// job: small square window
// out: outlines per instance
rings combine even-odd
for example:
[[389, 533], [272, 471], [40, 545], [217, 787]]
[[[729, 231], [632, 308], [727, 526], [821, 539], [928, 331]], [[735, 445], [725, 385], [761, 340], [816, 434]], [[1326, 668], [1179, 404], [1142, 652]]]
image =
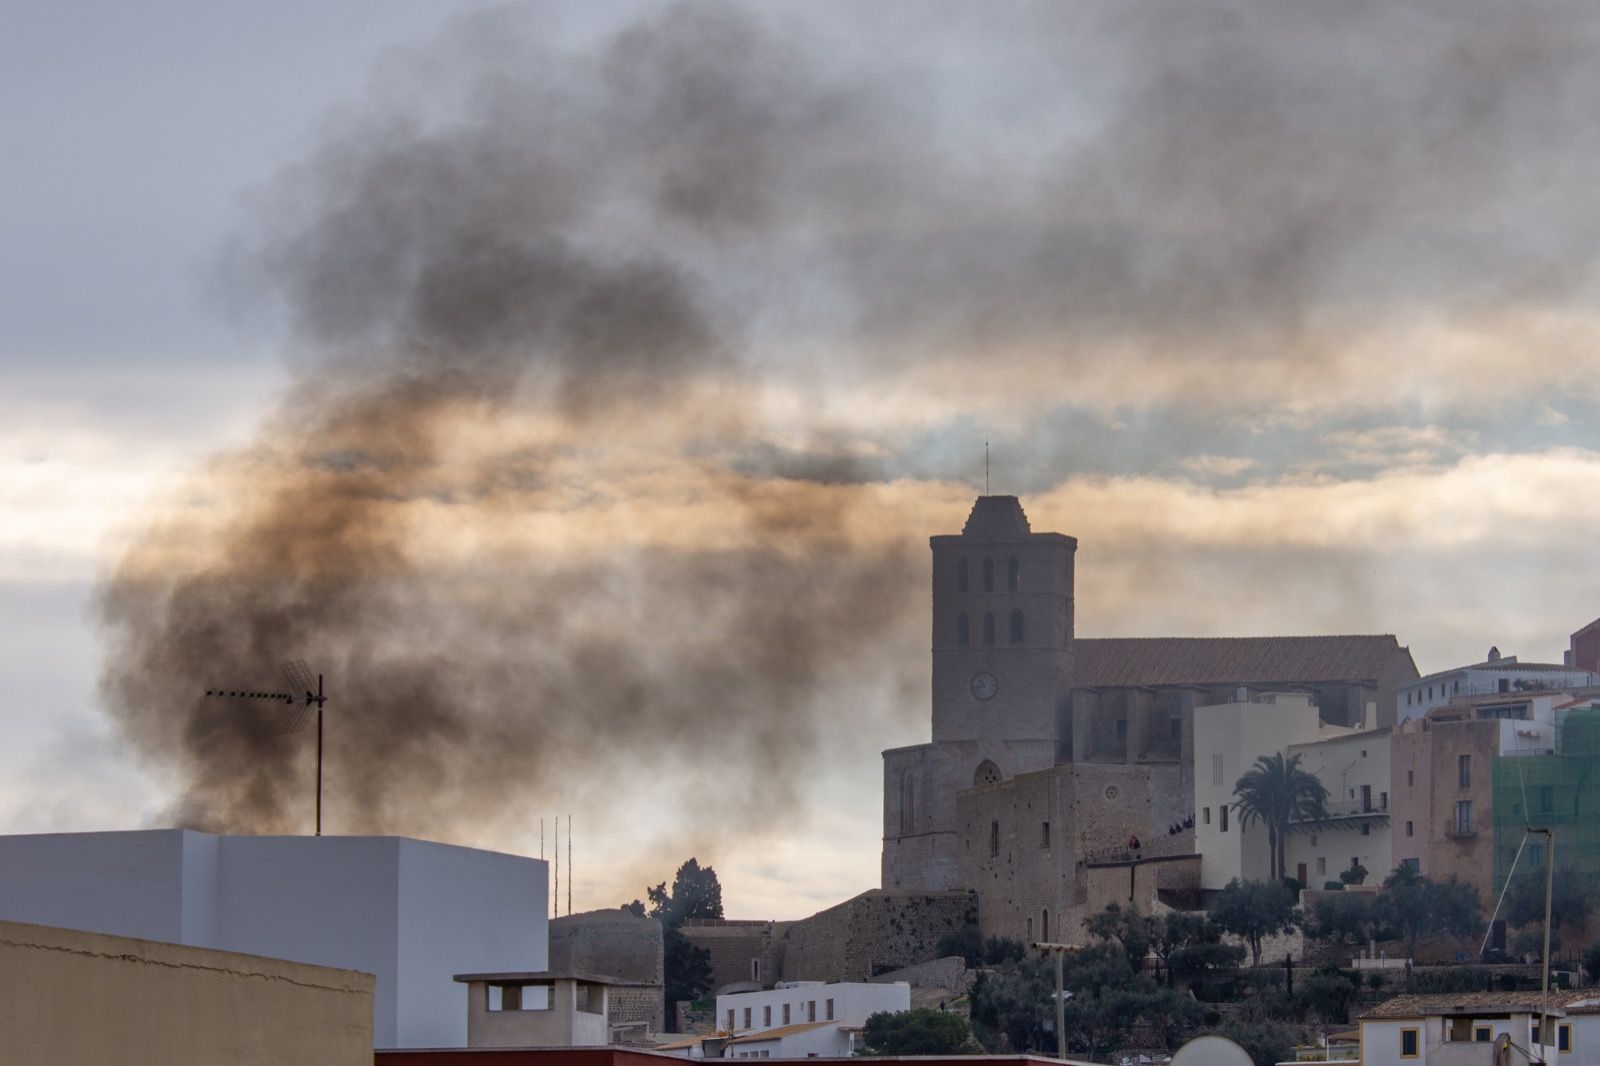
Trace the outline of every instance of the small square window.
[[1572, 1050], [1571, 1031], [1571, 1024], [1559, 1024], [1557, 1028], [1557, 1042], [1558, 1052], [1567, 1053]]
[[772, 1024], [772, 1009], [770, 1005], [763, 1006], [763, 1019], [762, 1023], [764, 1027], [770, 1027]]
[[1405, 824], [1405, 834], [1408, 838], [1414, 836], [1414, 823], [1408, 819]]
[[782, 1022], [786, 1026], [791, 1024], [791, 1004], [784, 1003], [781, 1010]]
[[1492, 1038], [1492, 1031], [1490, 1027], [1484, 1026], [1474, 1028], [1474, 1042], [1490, 1042]]
[[825, 1020], [831, 1021], [835, 1018], [834, 1007], [834, 1000], [831, 998], [825, 1000]]
[[1413, 1028], [1401, 1029], [1400, 1036], [1400, 1054], [1402, 1058], [1419, 1058], [1419, 1040], [1420, 1030]]
[[1206, 825], [1211, 825], [1211, 810], [1208, 806], [1202, 809], [1202, 823]]
[[1117, 719], [1115, 727], [1115, 735], [1117, 740], [1126, 740], [1128, 735], [1128, 724], [1126, 719]]

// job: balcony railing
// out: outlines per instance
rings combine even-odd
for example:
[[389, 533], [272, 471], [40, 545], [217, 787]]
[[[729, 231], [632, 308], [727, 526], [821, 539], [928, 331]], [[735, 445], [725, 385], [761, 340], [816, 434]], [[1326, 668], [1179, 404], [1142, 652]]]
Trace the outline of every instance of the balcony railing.
[[1290, 821], [1295, 823], [1325, 821], [1330, 819], [1375, 816], [1386, 817], [1389, 813], [1388, 804], [1385, 802], [1356, 800], [1326, 802], [1324, 808], [1326, 813], [1323, 818], [1295, 818]]
[[1445, 836], [1451, 838], [1458, 838], [1462, 839], [1475, 837], [1477, 832], [1473, 822], [1469, 821], [1450, 821], [1445, 828]]

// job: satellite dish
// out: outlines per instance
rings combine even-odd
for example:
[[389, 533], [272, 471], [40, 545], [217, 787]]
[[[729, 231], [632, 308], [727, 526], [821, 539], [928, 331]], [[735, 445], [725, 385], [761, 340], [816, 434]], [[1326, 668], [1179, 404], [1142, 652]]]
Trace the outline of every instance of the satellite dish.
[[1217, 1035], [1203, 1035], [1188, 1041], [1172, 1055], [1171, 1066], [1254, 1066], [1251, 1057], [1242, 1047], [1230, 1039]]

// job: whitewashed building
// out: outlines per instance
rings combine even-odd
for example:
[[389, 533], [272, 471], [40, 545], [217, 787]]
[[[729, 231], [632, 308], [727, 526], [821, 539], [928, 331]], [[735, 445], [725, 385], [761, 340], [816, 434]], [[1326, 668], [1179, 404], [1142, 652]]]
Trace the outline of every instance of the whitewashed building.
[[1433, 673], [1398, 685], [1396, 689], [1396, 723], [1425, 715], [1428, 710], [1468, 696], [1559, 691], [1600, 683], [1600, 675], [1572, 664], [1521, 663], [1516, 656], [1502, 656], [1496, 648], [1491, 648], [1484, 662]]
[[1391, 765], [1390, 729], [1351, 733], [1287, 747], [1286, 757], [1300, 756], [1300, 768], [1316, 777], [1328, 792], [1324, 818], [1292, 822], [1285, 844], [1287, 875], [1298, 879], [1303, 887], [1318, 889], [1356, 864], [1367, 871], [1367, 883], [1380, 883], [1393, 868], [1390, 807]]
[[548, 967], [547, 876], [545, 863], [536, 859], [396, 837], [263, 837], [219, 836], [184, 830], [0, 836], [0, 919], [203, 947], [373, 973], [375, 1047], [458, 1047], [467, 1045], [467, 989], [453, 979], [458, 972], [539, 971]]
[[1600, 1049], [1600, 1001], [1575, 999], [1571, 993], [1550, 994], [1542, 1048], [1538, 1036], [1541, 997], [1539, 992], [1478, 992], [1396, 996], [1360, 1016], [1362, 1066], [1525, 1066], [1534, 1062], [1593, 1063]]
[[1197, 707], [1194, 712], [1194, 774], [1195, 850], [1201, 857], [1201, 889], [1209, 892], [1223, 888], [1231, 880], [1269, 880], [1272, 875], [1266, 829], [1260, 822], [1244, 827], [1233, 807], [1237, 780], [1262, 756], [1287, 751], [1291, 745], [1352, 733], [1349, 729], [1325, 725], [1309, 696], [1301, 693], [1265, 693], [1246, 701]]
[[708, 1037], [697, 1037], [658, 1047], [687, 1057], [764, 1058], [850, 1057], [860, 1049], [860, 1035], [868, 1017], [879, 1012], [898, 1013], [910, 1010], [910, 986], [907, 982], [881, 983], [780, 982], [774, 989], [718, 995], [716, 999], [717, 1032]]

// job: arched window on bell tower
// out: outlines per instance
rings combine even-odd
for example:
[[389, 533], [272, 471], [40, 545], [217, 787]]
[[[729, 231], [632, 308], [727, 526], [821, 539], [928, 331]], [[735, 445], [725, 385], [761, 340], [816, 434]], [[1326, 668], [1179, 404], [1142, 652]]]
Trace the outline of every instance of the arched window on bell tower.
[[956, 583], [958, 592], [965, 592], [969, 591], [969, 572], [968, 561], [964, 556], [958, 559], [956, 570]]
[[995, 618], [993, 612], [986, 612], [983, 619], [983, 644], [992, 646], [995, 642]]
[[959, 646], [968, 646], [970, 643], [970, 628], [968, 616], [964, 611], [957, 616], [957, 642]]
[[1009, 623], [1009, 638], [1011, 644], [1022, 644], [1025, 639], [1025, 620], [1023, 612], [1019, 609], [1015, 609], [1010, 612]]
[[995, 571], [993, 558], [985, 557], [982, 564], [982, 579], [984, 592], [994, 592]]
[[1011, 556], [1008, 561], [1007, 580], [1007, 591], [1016, 592], [1020, 590], [1020, 563], [1016, 556]]
[[974, 776], [974, 786], [997, 784], [1002, 780], [1001, 773], [996, 765], [991, 760], [984, 760], [977, 769]]

